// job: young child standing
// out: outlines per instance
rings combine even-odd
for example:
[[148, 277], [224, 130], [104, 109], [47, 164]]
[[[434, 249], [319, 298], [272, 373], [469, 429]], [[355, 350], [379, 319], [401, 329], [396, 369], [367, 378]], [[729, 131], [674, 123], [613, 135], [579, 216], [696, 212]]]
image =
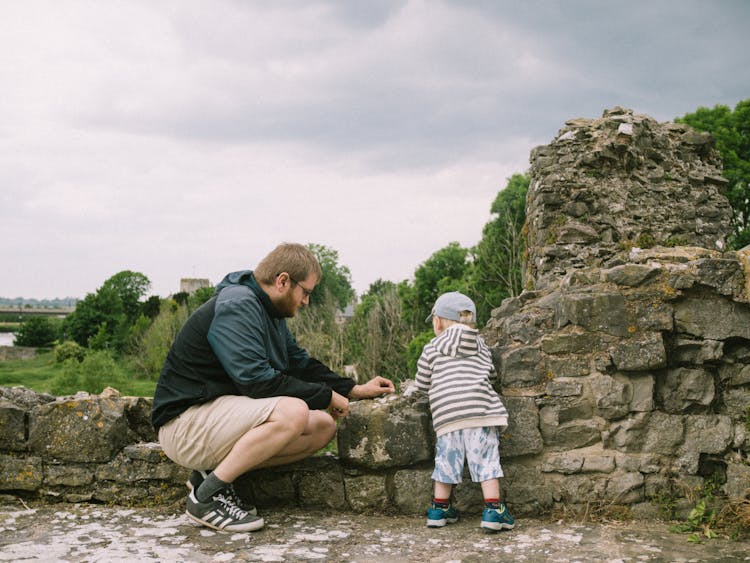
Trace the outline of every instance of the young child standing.
[[508, 414], [499, 397], [490, 384], [489, 376], [494, 370], [489, 349], [476, 329], [476, 307], [472, 300], [458, 291], [442, 294], [437, 300], [430, 315], [436, 336], [424, 348], [418, 362], [415, 389], [427, 392], [437, 441], [434, 472], [434, 498], [427, 512], [427, 527], [441, 527], [458, 520], [459, 512], [449, 503], [453, 485], [461, 482], [464, 462], [468, 462], [471, 477], [474, 482], [480, 482], [485, 502], [481, 525], [488, 532], [514, 528], [514, 518], [500, 498], [499, 478], [503, 476], [499, 455], [499, 431], [507, 427]]

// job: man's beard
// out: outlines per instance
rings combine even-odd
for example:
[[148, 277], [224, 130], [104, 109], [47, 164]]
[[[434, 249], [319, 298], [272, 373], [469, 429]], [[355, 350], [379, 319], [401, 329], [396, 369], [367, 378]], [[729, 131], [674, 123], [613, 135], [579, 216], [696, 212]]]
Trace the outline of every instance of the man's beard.
[[294, 317], [298, 308], [298, 306], [291, 290], [287, 294], [282, 297], [280, 301], [275, 304], [276, 309], [282, 316], [286, 318], [290, 318]]

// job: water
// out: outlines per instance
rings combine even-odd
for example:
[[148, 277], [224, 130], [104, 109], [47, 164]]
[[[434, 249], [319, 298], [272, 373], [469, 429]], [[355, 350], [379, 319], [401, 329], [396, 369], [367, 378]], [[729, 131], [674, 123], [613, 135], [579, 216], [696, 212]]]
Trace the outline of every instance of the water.
[[12, 346], [14, 342], [15, 338], [15, 334], [12, 333], [0, 332], [0, 346]]

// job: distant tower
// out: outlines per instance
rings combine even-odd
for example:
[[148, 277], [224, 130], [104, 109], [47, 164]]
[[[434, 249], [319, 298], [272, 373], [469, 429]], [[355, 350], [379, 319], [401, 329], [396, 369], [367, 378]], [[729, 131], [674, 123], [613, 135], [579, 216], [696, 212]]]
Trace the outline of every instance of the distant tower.
[[182, 278], [180, 281], [180, 292], [191, 294], [201, 288], [211, 286], [209, 279], [199, 278]]

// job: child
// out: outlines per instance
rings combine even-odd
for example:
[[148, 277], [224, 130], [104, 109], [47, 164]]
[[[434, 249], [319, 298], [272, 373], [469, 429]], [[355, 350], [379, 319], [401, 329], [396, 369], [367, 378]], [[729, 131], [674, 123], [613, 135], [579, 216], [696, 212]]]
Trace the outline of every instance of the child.
[[489, 350], [476, 329], [476, 308], [472, 300], [458, 291], [442, 294], [437, 300], [430, 315], [436, 336], [424, 348], [418, 362], [415, 389], [428, 392], [430, 407], [437, 440], [434, 473], [434, 498], [427, 513], [427, 527], [441, 527], [458, 520], [459, 513], [450, 503], [452, 485], [460, 482], [465, 459], [467, 459], [472, 480], [481, 484], [485, 502], [481, 525], [488, 533], [514, 527], [514, 518], [500, 499], [499, 479], [503, 474], [499, 459], [499, 431], [507, 427], [507, 411], [489, 381], [489, 376], [494, 370]]

